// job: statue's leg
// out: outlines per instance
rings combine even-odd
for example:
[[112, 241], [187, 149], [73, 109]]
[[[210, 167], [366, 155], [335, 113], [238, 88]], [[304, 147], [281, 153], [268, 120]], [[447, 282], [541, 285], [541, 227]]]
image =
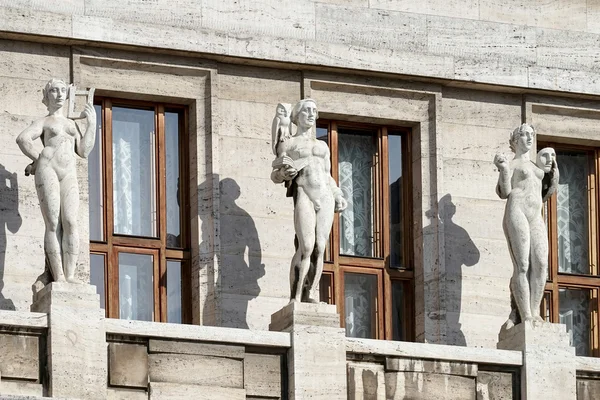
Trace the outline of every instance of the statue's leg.
[[61, 180], [61, 220], [63, 233], [62, 238], [62, 253], [65, 277], [68, 282], [79, 283], [75, 278], [76, 265], [79, 253], [78, 215], [79, 205], [79, 193], [78, 186], [75, 174], [70, 174]]
[[298, 279], [295, 285], [296, 289], [294, 296], [294, 300], [300, 302], [302, 298], [303, 287], [310, 267], [311, 255], [313, 251], [315, 243], [315, 235], [316, 215], [313, 204], [300, 187], [298, 191], [294, 213], [294, 219], [296, 235], [299, 243], [300, 258], [300, 266], [298, 269]]
[[36, 171], [35, 178], [35, 182], [40, 205], [45, 224], [44, 249], [54, 281], [64, 281], [65, 279], [62, 267], [62, 257], [61, 252], [59, 219], [60, 217], [60, 183], [56, 174], [51, 168], [47, 167]]
[[523, 213], [518, 210], [512, 210], [510, 217], [510, 223], [507, 224], [507, 229], [509, 245], [514, 265], [513, 275], [511, 280], [510, 287], [519, 311], [522, 321], [531, 320], [532, 317], [530, 303], [530, 290], [528, 278], [530, 247], [530, 233], [529, 222]]
[[301, 257], [302, 253], [299, 247], [297, 235], [294, 240], [295, 252], [291, 262], [290, 269], [290, 299], [295, 299], [295, 295], [297, 290], [298, 278], [298, 273], [299, 273]]
[[314, 278], [310, 285], [309, 296], [311, 302], [318, 303], [320, 300], [318, 289], [321, 276], [322, 276], [324, 260], [324, 255], [331, 230], [334, 217], [334, 202], [333, 197], [325, 197], [326, 198], [320, 200], [321, 207], [320, 211], [316, 213], [316, 240], [314, 252], [315, 256], [314, 258], [315, 270]]
[[548, 270], [548, 243], [546, 226], [541, 219], [536, 223], [532, 223], [531, 230], [531, 267], [529, 281], [531, 295], [530, 300], [531, 313], [534, 319], [543, 323], [543, 319], [540, 315], [540, 307], [544, 295], [544, 291]]

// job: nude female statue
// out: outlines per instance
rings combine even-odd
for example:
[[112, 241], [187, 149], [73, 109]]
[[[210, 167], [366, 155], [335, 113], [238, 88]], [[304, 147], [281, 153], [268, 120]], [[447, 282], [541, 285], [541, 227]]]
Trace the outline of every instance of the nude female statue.
[[[79, 251], [78, 219], [79, 197], [79, 190], [76, 171], [76, 154], [85, 159], [94, 146], [96, 131], [96, 114], [92, 103], [87, 103], [81, 117], [87, 119], [87, 128], [83, 135], [74, 121], [63, 116], [63, 107], [67, 99], [67, 85], [62, 80], [52, 79], [44, 86], [42, 102], [47, 106], [48, 115], [36, 120], [17, 137], [17, 142], [22, 152], [33, 161], [26, 169], [26, 175], [34, 174], [37, 193], [45, 224], [44, 249], [54, 282], [67, 281], [73, 283], [78, 283], [75, 277], [76, 264]], [[40, 154], [34, 147], [34, 141], [40, 138], [44, 147]]]
[[290, 271], [291, 301], [320, 302], [317, 289], [323, 269], [324, 254], [333, 221], [334, 212], [339, 212], [345, 209], [347, 204], [340, 190], [330, 174], [331, 169], [329, 148], [325, 142], [317, 140], [313, 132], [318, 114], [315, 100], [303, 99], [293, 107], [290, 120], [298, 127], [296, 133], [276, 146], [278, 158], [274, 162], [271, 178], [274, 183], [287, 182], [289, 196], [294, 197], [294, 218], [296, 251], [292, 259]]
[[493, 160], [499, 171], [499, 176], [496, 192], [501, 199], [508, 199], [503, 220], [503, 226], [514, 268], [510, 284], [511, 294], [516, 306], [505, 325], [507, 329], [523, 321], [531, 321], [544, 322], [540, 315], [540, 305], [543, 297], [548, 267], [548, 241], [547, 232], [542, 213], [543, 204], [557, 188], [559, 175], [555, 152], [550, 148], [542, 149], [538, 154], [535, 165], [530, 159], [530, 152], [535, 134], [534, 128], [527, 124], [522, 124], [519, 128], [515, 129], [509, 141], [511, 150], [516, 154], [510, 164], [504, 154], [497, 154]]

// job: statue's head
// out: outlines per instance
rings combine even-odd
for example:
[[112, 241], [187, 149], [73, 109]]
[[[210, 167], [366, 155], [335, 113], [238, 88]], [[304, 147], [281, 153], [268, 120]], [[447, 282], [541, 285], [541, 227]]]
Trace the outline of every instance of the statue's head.
[[42, 102], [48, 109], [53, 108], [59, 108], [63, 106], [67, 98], [67, 87], [66, 83], [62, 80], [58, 79], [52, 79], [47, 82], [43, 90], [43, 97]]
[[292, 110], [291, 115], [291, 121], [295, 124], [300, 128], [312, 128], [315, 124], [318, 117], [318, 113], [317, 106], [315, 101], [311, 99], [303, 99], [296, 104]]
[[536, 161], [536, 165], [546, 173], [549, 173], [552, 167], [553, 162], [556, 158], [556, 154], [554, 149], [550, 147], [547, 147], [542, 149], [538, 152]]
[[527, 152], [531, 148], [535, 134], [535, 130], [531, 125], [524, 123], [513, 131], [511, 134], [509, 142], [510, 147], [513, 152], [517, 152], [518, 149], [522, 152]]

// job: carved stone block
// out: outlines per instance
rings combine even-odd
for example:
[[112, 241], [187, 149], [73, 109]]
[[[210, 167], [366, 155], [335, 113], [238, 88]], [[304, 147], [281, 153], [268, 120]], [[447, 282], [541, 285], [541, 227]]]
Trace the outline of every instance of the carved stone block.
[[110, 343], [108, 347], [109, 353], [109, 384], [117, 386], [126, 386], [147, 388], [148, 384], [148, 355], [146, 346], [134, 344], [116, 343]]

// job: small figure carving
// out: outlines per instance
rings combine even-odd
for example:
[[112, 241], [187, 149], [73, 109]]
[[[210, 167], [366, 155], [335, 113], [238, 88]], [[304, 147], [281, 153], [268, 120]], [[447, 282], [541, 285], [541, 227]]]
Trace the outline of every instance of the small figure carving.
[[287, 195], [294, 198], [295, 253], [292, 259], [290, 270], [291, 301], [320, 302], [317, 289], [323, 270], [323, 258], [333, 221], [334, 212], [339, 212], [345, 209], [347, 204], [340, 190], [330, 174], [331, 169], [329, 148], [325, 142], [316, 139], [314, 129], [318, 113], [315, 101], [311, 99], [304, 99], [297, 103], [292, 110], [290, 119], [297, 127], [296, 133], [281, 142], [281, 134], [275, 134], [276, 121], [273, 125], [273, 148], [277, 156], [272, 165], [271, 179], [275, 184], [285, 182], [288, 189]]
[[548, 267], [548, 236], [542, 213], [543, 204], [557, 188], [559, 175], [555, 151], [551, 148], [544, 148], [538, 153], [535, 165], [530, 159], [530, 152], [535, 134], [533, 127], [527, 124], [523, 124], [512, 132], [509, 143], [511, 149], [515, 154], [510, 164], [504, 154], [497, 154], [494, 159], [494, 163], [500, 172], [496, 192], [501, 199], [508, 199], [503, 220], [503, 226], [514, 268], [510, 284], [511, 294], [511, 313], [503, 328], [508, 329], [523, 321], [543, 322], [540, 313], [540, 307], [543, 296]]
[[[22, 152], [34, 161], [25, 168], [25, 175], [34, 175], [36, 188], [45, 226], [44, 247], [47, 263], [54, 281], [67, 281], [73, 283], [80, 283], [75, 277], [76, 264], [79, 251], [78, 217], [79, 199], [79, 190], [76, 167], [76, 154], [85, 159], [94, 146], [96, 131], [96, 115], [92, 102], [92, 96], [88, 96], [88, 101], [80, 117], [86, 119], [87, 127], [83, 135], [76, 123], [63, 115], [63, 107], [67, 99], [67, 86], [63, 80], [52, 79], [44, 86], [42, 102], [48, 107], [48, 115], [36, 120], [17, 137], [17, 142]], [[34, 141], [40, 138], [44, 147], [40, 154], [35, 148]]]

